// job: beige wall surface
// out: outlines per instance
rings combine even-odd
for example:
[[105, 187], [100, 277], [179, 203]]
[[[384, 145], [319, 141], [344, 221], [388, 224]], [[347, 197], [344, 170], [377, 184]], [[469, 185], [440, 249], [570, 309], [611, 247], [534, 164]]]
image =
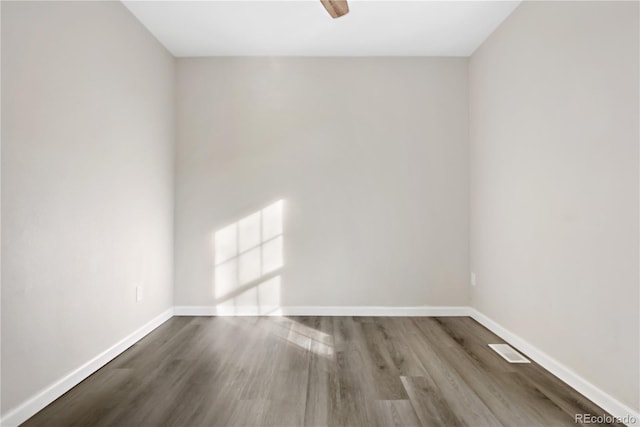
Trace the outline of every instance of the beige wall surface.
[[[2, 414], [7, 412], [48, 385], [94, 357], [172, 305], [172, 232], [173, 59], [119, 2], [2, 2]], [[135, 284], [144, 285], [144, 300], [136, 304]]]
[[[214, 58], [177, 60], [177, 116], [175, 305], [223, 306], [228, 308], [258, 306], [263, 313], [279, 306], [373, 306], [466, 305], [468, 301], [468, 187], [467, 60], [463, 58]], [[278, 243], [267, 244], [272, 233], [264, 236], [264, 227], [274, 227], [282, 227]]]
[[470, 60], [471, 210], [471, 270], [477, 274], [477, 286], [472, 292], [473, 306], [635, 410], [639, 407], [639, 189], [639, 45], [638, 2], [524, 2], [481, 47]]

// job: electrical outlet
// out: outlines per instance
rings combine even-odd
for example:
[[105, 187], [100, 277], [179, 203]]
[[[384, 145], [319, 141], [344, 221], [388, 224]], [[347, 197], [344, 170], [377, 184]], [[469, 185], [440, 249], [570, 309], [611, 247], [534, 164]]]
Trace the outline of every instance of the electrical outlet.
[[136, 288], [136, 302], [139, 302], [143, 300], [143, 289], [142, 285], [137, 285]]
[[472, 287], [476, 287], [476, 275], [473, 271], [470, 276], [471, 276], [470, 279], [471, 285]]

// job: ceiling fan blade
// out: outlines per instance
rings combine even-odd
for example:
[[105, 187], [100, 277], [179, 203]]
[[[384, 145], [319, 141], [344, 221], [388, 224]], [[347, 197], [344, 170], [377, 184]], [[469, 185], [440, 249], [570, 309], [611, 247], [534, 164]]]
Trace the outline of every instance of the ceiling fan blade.
[[348, 13], [349, 9], [348, 4], [346, 0], [320, 0], [323, 5], [332, 18], [337, 18], [342, 16]]

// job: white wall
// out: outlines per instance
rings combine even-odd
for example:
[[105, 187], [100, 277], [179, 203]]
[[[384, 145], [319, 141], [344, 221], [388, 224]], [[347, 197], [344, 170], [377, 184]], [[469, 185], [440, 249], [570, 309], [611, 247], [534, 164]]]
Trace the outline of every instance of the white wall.
[[[2, 2], [2, 414], [8, 411], [60, 377], [77, 368], [172, 305], [172, 168], [174, 60], [119, 2]], [[135, 283], [144, 283], [144, 301], [135, 302]]]
[[[410, 59], [406, 58], [214, 58], [177, 60], [177, 82], [176, 245], [175, 305], [284, 306], [373, 306], [466, 305], [468, 301], [468, 175], [467, 60], [463, 58]], [[233, 254], [225, 266], [216, 266], [214, 233], [278, 200], [283, 200], [283, 267], [267, 275], [257, 267], [252, 276], [251, 262]], [[234, 274], [234, 266], [243, 271]]]
[[470, 68], [471, 190], [471, 270], [477, 272], [477, 288], [472, 291], [472, 303], [476, 308], [632, 408], [639, 408], [639, 231], [639, 110], [638, 105], [639, 83], [638, 2], [524, 2], [471, 58]]

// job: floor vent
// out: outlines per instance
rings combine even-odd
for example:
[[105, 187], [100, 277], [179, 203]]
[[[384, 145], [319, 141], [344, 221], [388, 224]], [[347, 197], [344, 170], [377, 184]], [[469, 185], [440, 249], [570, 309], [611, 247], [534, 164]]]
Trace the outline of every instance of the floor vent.
[[489, 344], [489, 348], [490, 347], [495, 351], [502, 357], [510, 363], [530, 363], [530, 361], [507, 344]]

